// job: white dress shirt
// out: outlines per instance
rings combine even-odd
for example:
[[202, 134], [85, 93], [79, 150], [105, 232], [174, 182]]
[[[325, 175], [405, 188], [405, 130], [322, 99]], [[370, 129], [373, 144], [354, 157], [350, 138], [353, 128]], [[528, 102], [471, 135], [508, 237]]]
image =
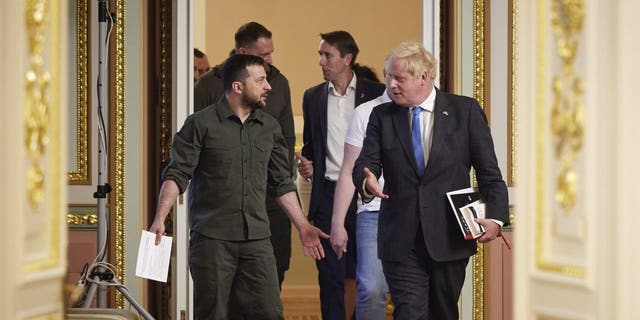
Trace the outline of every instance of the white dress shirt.
[[337, 181], [343, 160], [344, 152], [344, 143], [348, 126], [353, 114], [355, 106], [356, 77], [355, 72], [348, 86], [344, 95], [340, 95], [335, 88], [332, 82], [329, 82], [327, 105], [327, 140], [325, 165], [326, 163], [325, 178], [332, 181]]

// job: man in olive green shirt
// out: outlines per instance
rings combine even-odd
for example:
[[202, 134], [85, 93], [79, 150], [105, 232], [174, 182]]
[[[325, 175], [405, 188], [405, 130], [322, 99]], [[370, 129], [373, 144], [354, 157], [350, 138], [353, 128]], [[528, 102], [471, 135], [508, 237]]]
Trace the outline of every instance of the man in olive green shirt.
[[165, 231], [165, 219], [180, 193], [191, 183], [189, 195], [189, 219], [190, 231], [189, 263], [194, 283], [194, 314], [196, 319], [283, 319], [275, 261], [270, 241], [269, 221], [265, 207], [266, 192], [272, 194], [299, 231], [304, 253], [321, 260], [324, 254], [319, 238], [329, 238], [326, 234], [308, 223], [302, 212], [295, 192], [296, 187], [291, 178], [287, 146], [276, 120], [262, 111], [267, 96], [271, 88], [266, 78], [264, 60], [259, 57], [239, 54], [228, 59], [223, 68], [224, 99], [188, 117], [173, 141], [171, 161], [165, 170], [155, 219], [149, 231], [156, 233], [156, 243]]
[[[250, 54], [263, 58], [267, 64], [265, 65], [267, 80], [272, 88], [262, 110], [274, 117], [278, 122], [281, 128], [283, 136], [288, 146], [290, 166], [293, 172], [294, 164], [294, 156], [295, 138], [294, 119], [291, 105], [290, 88], [287, 78], [273, 64], [274, 42], [271, 31], [261, 24], [253, 21], [244, 24], [238, 28], [234, 36], [235, 42], [235, 47], [232, 54]], [[270, 221], [271, 241], [276, 261], [280, 286], [284, 280], [285, 273], [289, 268], [292, 247], [291, 238], [291, 224], [286, 214], [279, 206], [271, 195], [266, 196], [266, 209]], [[215, 103], [224, 96], [224, 92], [222, 80], [222, 63], [213, 67], [211, 71], [203, 75], [194, 87], [194, 111], [199, 111]]]

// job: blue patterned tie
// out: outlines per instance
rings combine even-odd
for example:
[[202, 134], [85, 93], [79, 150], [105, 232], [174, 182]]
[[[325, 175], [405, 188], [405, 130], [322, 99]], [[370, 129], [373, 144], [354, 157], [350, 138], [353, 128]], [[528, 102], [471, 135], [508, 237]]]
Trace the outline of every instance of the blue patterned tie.
[[412, 108], [412, 141], [414, 152], [414, 156], [421, 176], [425, 167], [424, 160], [424, 156], [421, 136], [420, 115], [422, 108], [418, 106]]

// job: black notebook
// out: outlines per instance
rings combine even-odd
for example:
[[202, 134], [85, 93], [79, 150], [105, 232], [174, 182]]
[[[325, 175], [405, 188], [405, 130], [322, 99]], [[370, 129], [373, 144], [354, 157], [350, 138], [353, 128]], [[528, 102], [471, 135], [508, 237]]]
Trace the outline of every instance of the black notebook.
[[447, 192], [447, 196], [457, 221], [458, 221], [462, 234], [466, 240], [472, 240], [481, 236], [485, 230], [483, 226], [475, 222], [475, 218], [485, 219], [485, 204], [479, 192], [476, 188], [467, 188], [458, 190]]

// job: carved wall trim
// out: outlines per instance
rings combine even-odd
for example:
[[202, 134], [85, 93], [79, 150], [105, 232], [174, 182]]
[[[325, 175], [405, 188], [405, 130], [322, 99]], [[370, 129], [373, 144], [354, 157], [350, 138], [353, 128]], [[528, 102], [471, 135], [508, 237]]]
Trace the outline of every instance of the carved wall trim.
[[[577, 79], [570, 81], [569, 85], [563, 80], [567, 77], [571, 78], [573, 73], [573, 58], [577, 53], [579, 42], [574, 36], [582, 31], [582, 22], [584, 18], [584, 0], [571, 1], [551, 0], [551, 7], [548, 1], [538, 2], [537, 29], [538, 63], [537, 67], [536, 136], [536, 169], [537, 173], [536, 184], [536, 208], [535, 259], [537, 268], [543, 271], [558, 274], [568, 278], [584, 279], [586, 275], [584, 266], [558, 259], [559, 255], [566, 256], [546, 244], [553, 240], [556, 246], [570, 243], [584, 246], [584, 238], [578, 242], [573, 239], [563, 241], [554, 230], [558, 228], [557, 223], [561, 213], [573, 207], [572, 188], [570, 181], [576, 184], [577, 174], [569, 166], [577, 155], [575, 147], [580, 147], [582, 143], [582, 134], [573, 134], [563, 129], [566, 126], [573, 126], [566, 109], [560, 110], [565, 107], [581, 107], [579, 100], [581, 89], [581, 81]], [[570, 180], [564, 181], [558, 176], [556, 188], [550, 182], [551, 173], [558, 160], [562, 168], [561, 175]], [[555, 57], [550, 49], [552, 40], [557, 41], [557, 51]], [[555, 190], [555, 202], [548, 201], [552, 196], [547, 194], [545, 190]], [[552, 75], [553, 70], [559, 70], [555, 66], [559, 64], [561, 75]], [[573, 213], [573, 220], [579, 220], [578, 213]], [[572, 98], [566, 101], [564, 94], [569, 94]], [[558, 200], [558, 192], [565, 194]], [[581, 229], [577, 222], [574, 227]], [[553, 157], [547, 156], [551, 150]], [[551, 136], [547, 133], [553, 128]], [[575, 232], [586, 232], [586, 230], [579, 230]]]
[[[485, 47], [484, 39], [485, 7], [485, 0], [474, 0], [473, 9], [473, 71], [473, 88], [474, 98], [478, 100], [481, 106], [484, 107], [485, 65], [484, 49]], [[473, 320], [484, 320], [484, 259], [484, 244], [478, 243], [478, 251], [472, 258], [472, 266], [473, 306]], [[475, 173], [473, 179], [475, 185]]]
[[[27, 202], [29, 206], [24, 214], [28, 219], [25, 232], [25, 260], [24, 266], [26, 274], [37, 274], [60, 266], [61, 262], [61, 217], [60, 206], [63, 193], [58, 182], [63, 179], [61, 170], [60, 147], [61, 128], [60, 119], [60, 51], [49, 47], [47, 43], [60, 43], [59, 3], [50, 4], [47, 0], [30, 0], [25, 3], [24, 19], [28, 40], [28, 69], [24, 79], [25, 89], [25, 116], [24, 120], [25, 140], [25, 153], [29, 162], [27, 166]], [[42, 248], [38, 251], [31, 250], [32, 248]]]
[[77, 68], [76, 81], [76, 135], [75, 139], [76, 149], [76, 163], [75, 170], [68, 172], [68, 180], [71, 185], [91, 185], [90, 169], [91, 165], [91, 159], [89, 155], [91, 150], [88, 136], [90, 131], [90, 120], [89, 113], [91, 102], [90, 98], [89, 85], [90, 65], [88, 62], [90, 59], [90, 44], [89, 37], [90, 29], [88, 21], [91, 11], [88, 1], [77, 1], [77, 17], [71, 17], [76, 19], [76, 64]]
[[[118, 282], [124, 283], [126, 265], [124, 260], [126, 251], [125, 244], [125, 228], [126, 224], [125, 205], [125, 133], [126, 129], [125, 112], [125, 82], [126, 78], [125, 59], [125, 29], [126, 21], [125, 0], [112, 0], [110, 10], [115, 11], [117, 20], [112, 31], [116, 38], [111, 40], [114, 45], [111, 50], [112, 61], [110, 75], [113, 84], [110, 88], [110, 117], [111, 121], [109, 125], [109, 172], [113, 190], [109, 195], [110, 223], [111, 228], [109, 229], [110, 245], [109, 253], [111, 263], [115, 266]], [[116, 290], [113, 296], [115, 307], [124, 308], [124, 298], [120, 292]]]

